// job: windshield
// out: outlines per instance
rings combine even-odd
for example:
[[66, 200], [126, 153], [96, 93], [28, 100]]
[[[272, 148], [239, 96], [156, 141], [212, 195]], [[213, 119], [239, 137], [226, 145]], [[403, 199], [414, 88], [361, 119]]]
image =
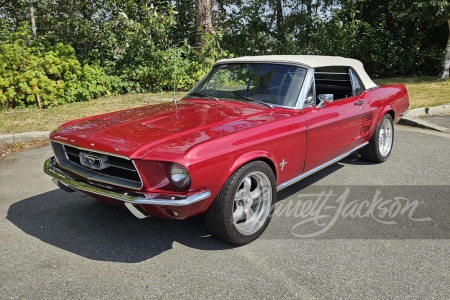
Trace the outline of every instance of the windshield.
[[243, 63], [237, 64], [227, 64], [215, 66], [208, 75], [189, 95], [196, 96], [247, 101], [258, 101], [277, 106], [287, 106], [294, 107], [306, 75], [307, 70], [301, 67], [288, 65], [274, 64]]

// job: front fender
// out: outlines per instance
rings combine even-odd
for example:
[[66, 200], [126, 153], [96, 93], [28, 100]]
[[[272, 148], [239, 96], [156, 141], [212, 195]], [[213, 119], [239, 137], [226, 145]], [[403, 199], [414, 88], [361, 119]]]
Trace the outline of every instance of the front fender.
[[[234, 159], [231, 165], [222, 169], [222, 170], [228, 170], [220, 174], [220, 176], [215, 176], [211, 174], [211, 178], [215, 178], [214, 183], [207, 186], [210, 190], [211, 194], [210, 198], [204, 201], [193, 204], [192, 208], [191, 215], [197, 215], [204, 212], [210, 205], [214, 199], [219, 193], [225, 183], [232, 174], [238, 169], [242, 166], [252, 161], [257, 160], [262, 160], [269, 164], [269, 165], [274, 172], [275, 177], [277, 176], [275, 167], [276, 163], [274, 158], [268, 151], [262, 150], [253, 150], [240, 155], [235, 159]], [[227, 165], [225, 162], [223, 166]]]
[[277, 177], [276, 170], [275, 166], [276, 164], [275, 158], [268, 151], [262, 150], [253, 150], [238, 157], [231, 166], [227, 173], [230, 174], [230, 175], [235, 172], [238, 168], [247, 163], [254, 160], [262, 159], [265, 161], [270, 161], [269, 167], [270, 166], [274, 172], [275, 178]]

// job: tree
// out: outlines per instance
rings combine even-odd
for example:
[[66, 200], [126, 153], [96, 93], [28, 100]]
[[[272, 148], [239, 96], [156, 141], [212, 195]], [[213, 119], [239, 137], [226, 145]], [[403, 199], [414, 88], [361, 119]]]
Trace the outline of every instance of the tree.
[[202, 36], [206, 33], [213, 35], [216, 33], [212, 24], [211, 1], [209, 0], [195, 0], [196, 16], [197, 39], [197, 43], [201, 43]]
[[0, 0], [0, 18], [11, 28], [18, 28], [25, 22], [30, 23], [31, 39], [35, 40], [37, 37], [37, 32], [39, 29], [39, 34], [41, 35], [47, 31], [50, 26], [51, 20], [55, 15], [47, 12], [55, 5], [51, 0]]
[[441, 79], [445, 79], [449, 78], [450, 60], [450, 2], [447, 0], [397, 0], [393, 3], [399, 6], [406, 3], [408, 8], [403, 12], [399, 14], [402, 18], [407, 19], [413, 22], [423, 22], [427, 27], [432, 28], [440, 27], [444, 24], [448, 25], [448, 34], [447, 41], [443, 57], [442, 59], [441, 72], [439, 76]]
[[31, 28], [32, 38], [35, 39], [36, 39], [37, 34], [36, 33], [35, 14], [34, 16], [34, 6], [33, 4], [34, 0], [30, 0], [29, 6], [30, 10], [30, 14]]
[[449, 33], [446, 47], [442, 65], [442, 72], [440, 77], [441, 79], [445, 79], [449, 78], [450, 60], [450, 17], [447, 21], [448, 23]]
[[196, 10], [195, 3], [190, 0], [177, 0], [173, 1], [174, 9], [177, 12], [175, 16], [176, 26], [172, 33], [172, 39], [175, 43], [179, 43], [182, 41], [187, 41], [189, 45], [195, 45], [197, 39], [196, 16]]
[[283, 13], [282, 2], [281, 0], [277, 0], [276, 3], [276, 10], [277, 28], [277, 33], [278, 39], [282, 42], [286, 41], [285, 40], [285, 36], [282, 28], [283, 22]]

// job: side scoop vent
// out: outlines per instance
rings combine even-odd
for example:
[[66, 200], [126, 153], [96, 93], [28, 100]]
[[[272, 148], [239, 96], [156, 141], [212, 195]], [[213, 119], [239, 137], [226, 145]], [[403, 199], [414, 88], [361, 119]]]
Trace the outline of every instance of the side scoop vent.
[[372, 113], [367, 113], [369, 114], [365, 114], [362, 119], [362, 125], [360, 135], [362, 136], [367, 134], [370, 132], [370, 128], [372, 119]]
[[361, 130], [361, 135], [362, 135], [366, 134], [369, 130], [370, 129], [370, 125], [365, 125], [367, 126], [363, 126]]

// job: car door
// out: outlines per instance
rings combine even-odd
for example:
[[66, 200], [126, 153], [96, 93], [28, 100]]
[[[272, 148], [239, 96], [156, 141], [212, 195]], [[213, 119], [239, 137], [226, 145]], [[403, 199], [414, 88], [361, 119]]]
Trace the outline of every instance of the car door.
[[[314, 78], [311, 85], [309, 95], [314, 94], [313, 98], [317, 100], [308, 107], [302, 109], [307, 128], [307, 143], [305, 157], [305, 166], [303, 172], [306, 172], [331, 160], [355, 148], [362, 143], [364, 122], [363, 118], [367, 113], [369, 108], [366, 104], [367, 100], [365, 98], [366, 93], [360, 81], [351, 68], [344, 68], [345, 73], [339, 73], [339, 76], [343, 76], [349, 81], [345, 84], [338, 80], [334, 81], [329, 79], [338, 74], [337, 72], [324, 72], [317, 69], [316, 68]], [[331, 103], [325, 102], [322, 107], [317, 107], [319, 93], [332, 94], [337, 98]], [[332, 76], [327, 77], [327, 73], [331, 73]], [[326, 79], [321, 81], [320, 77], [325, 77]]]

